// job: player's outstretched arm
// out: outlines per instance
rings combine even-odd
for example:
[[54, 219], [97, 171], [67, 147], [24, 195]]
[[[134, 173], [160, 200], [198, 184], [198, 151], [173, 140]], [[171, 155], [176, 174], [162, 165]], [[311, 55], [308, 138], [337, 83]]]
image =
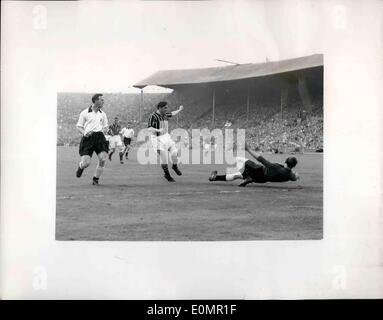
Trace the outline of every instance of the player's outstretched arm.
[[245, 150], [253, 157], [258, 160], [258, 157], [262, 156], [261, 155], [250, 148], [250, 147], [246, 141], [245, 143]]
[[264, 158], [261, 154], [256, 152], [251, 149], [247, 143], [245, 143], [245, 150], [258, 161], [264, 165], [264, 166], [269, 167], [273, 166], [273, 164]]
[[171, 112], [172, 116], [175, 116], [176, 115], [183, 110], [183, 105], [180, 105], [179, 109], [175, 111]]

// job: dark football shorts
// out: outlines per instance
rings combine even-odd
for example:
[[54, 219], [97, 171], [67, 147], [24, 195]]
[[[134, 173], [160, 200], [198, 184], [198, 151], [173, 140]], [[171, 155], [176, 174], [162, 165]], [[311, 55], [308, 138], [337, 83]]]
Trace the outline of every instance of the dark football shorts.
[[131, 138], [128, 138], [124, 137], [123, 142], [125, 146], [127, 146], [131, 144]]
[[104, 152], [108, 152], [109, 148], [108, 147], [108, 143], [103, 133], [101, 132], [95, 132], [88, 137], [82, 137], [79, 148], [79, 152], [80, 156], [88, 155], [91, 157], [94, 151], [97, 155], [98, 154], [104, 151]]
[[264, 171], [265, 167], [262, 165], [257, 164], [250, 160], [245, 161], [245, 167], [243, 172], [242, 175], [244, 179], [251, 178], [254, 182], [258, 182], [261, 183], [265, 182], [265, 176]]

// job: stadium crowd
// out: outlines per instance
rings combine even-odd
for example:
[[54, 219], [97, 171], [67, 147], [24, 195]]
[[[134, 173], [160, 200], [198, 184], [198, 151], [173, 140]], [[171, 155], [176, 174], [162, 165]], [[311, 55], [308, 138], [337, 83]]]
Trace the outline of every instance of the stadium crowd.
[[247, 128], [247, 134], [251, 145], [256, 149], [264, 151], [283, 152], [292, 151], [317, 151], [323, 148], [323, 117], [314, 114], [310, 114], [303, 120], [291, 114], [286, 113], [281, 116], [281, 113], [277, 113], [267, 121], [261, 122], [259, 125]]
[[[80, 112], [87, 107], [91, 105], [91, 98], [92, 94], [88, 93], [58, 93], [57, 100], [57, 122], [58, 126], [57, 139], [57, 145], [78, 145], [80, 141], [81, 137], [76, 129], [76, 125]], [[136, 131], [139, 126], [138, 119], [140, 100], [141, 99], [140, 94], [110, 93], [104, 94], [105, 102], [104, 108], [107, 114], [110, 124], [115, 115], [119, 118], [122, 126], [128, 125]], [[144, 114], [150, 112], [157, 101], [165, 98], [168, 94], [159, 93], [157, 94], [145, 94], [144, 106], [142, 112]]]
[[[277, 101], [253, 104], [248, 115], [246, 103], [241, 102], [236, 105], [230, 101], [217, 103], [215, 120], [213, 126], [212, 119], [212, 107], [207, 95], [201, 95], [196, 98], [181, 101], [175, 94], [168, 94], [158, 93], [145, 95], [142, 113], [142, 123], [138, 122], [138, 112], [140, 101], [140, 94], [133, 94], [114, 93], [105, 95], [105, 109], [110, 121], [113, 117], [118, 116], [122, 126], [128, 125], [137, 132], [141, 129], [146, 128], [146, 120], [158, 101], [165, 99], [169, 101], [171, 106], [175, 107], [182, 103], [186, 107], [183, 113], [176, 117], [175, 121], [169, 122], [169, 131], [178, 127], [188, 130], [191, 137], [191, 130], [207, 128], [211, 130], [215, 128], [246, 129], [247, 138], [254, 149], [273, 152], [299, 152], [323, 150], [323, 104], [320, 99], [313, 99], [312, 111], [305, 111], [299, 100], [290, 102], [289, 106], [281, 111], [280, 106]], [[57, 145], [78, 145], [80, 136], [75, 128], [79, 113], [89, 105], [91, 94], [77, 93], [58, 93], [58, 126]]]

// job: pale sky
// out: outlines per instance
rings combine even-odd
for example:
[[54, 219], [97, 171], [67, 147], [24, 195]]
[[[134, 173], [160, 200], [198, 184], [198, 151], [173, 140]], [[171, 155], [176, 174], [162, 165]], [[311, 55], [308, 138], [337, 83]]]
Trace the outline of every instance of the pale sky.
[[21, 45], [30, 46], [34, 44], [54, 54], [58, 86], [58, 91], [92, 91], [110, 92], [127, 91], [128, 87], [159, 70], [222, 66], [228, 65], [215, 60], [220, 59], [241, 63], [264, 62], [266, 57], [270, 60], [276, 60], [297, 57], [321, 52], [321, 44], [316, 36], [320, 29], [318, 22], [322, 9], [316, 1], [283, 0], [279, 1], [121, 1], [41, 2], [36, 2], [23, 6], [23, 13], [28, 16], [36, 4], [42, 4], [47, 10], [47, 27], [43, 34], [34, 32], [27, 36]]

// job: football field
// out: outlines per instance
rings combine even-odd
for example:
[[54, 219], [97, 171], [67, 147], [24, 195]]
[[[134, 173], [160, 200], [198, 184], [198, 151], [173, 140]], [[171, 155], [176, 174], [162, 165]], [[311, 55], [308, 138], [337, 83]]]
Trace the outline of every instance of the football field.
[[[208, 178], [212, 169], [217, 169], [219, 173], [225, 173], [226, 165], [179, 165], [184, 176], [178, 177], [170, 170], [177, 183], [169, 183], [163, 177], [162, 168], [158, 165], [141, 165], [136, 160], [135, 150], [130, 151], [130, 160], [124, 160], [124, 164], [119, 163], [118, 154], [114, 153], [112, 163], [108, 160], [99, 186], [92, 186], [91, 180], [98, 158], [93, 154], [91, 166], [86, 169], [81, 178], [76, 178], [75, 173], [79, 162], [78, 147], [57, 147], [56, 240], [139, 241], [198, 241], [267, 240], [294, 240], [323, 239], [323, 154], [296, 155], [298, 162], [297, 169], [301, 178], [298, 182], [255, 184], [249, 184], [245, 189], [237, 186], [242, 180], [230, 182], [209, 182]], [[265, 159], [283, 164], [287, 154], [265, 154]]]

